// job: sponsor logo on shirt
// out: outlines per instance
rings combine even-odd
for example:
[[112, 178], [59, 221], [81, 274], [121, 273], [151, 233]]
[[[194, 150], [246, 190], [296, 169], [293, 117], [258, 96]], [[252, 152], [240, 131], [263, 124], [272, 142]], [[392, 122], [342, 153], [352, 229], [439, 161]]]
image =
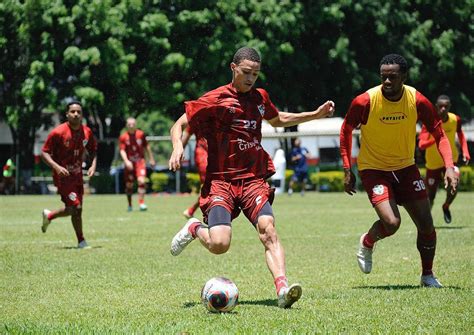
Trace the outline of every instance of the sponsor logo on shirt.
[[238, 146], [241, 151], [243, 151], [254, 148], [257, 150], [261, 150], [262, 148], [260, 145], [259, 141], [255, 138], [253, 138], [253, 142], [249, 142], [244, 140], [240, 138], [237, 139], [238, 143]]
[[384, 186], [382, 185], [375, 185], [373, 188], [373, 193], [377, 195], [382, 195], [384, 192]]
[[261, 114], [262, 118], [265, 113], [265, 109], [264, 105], [259, 105], [257, 106], [259, 113]]
[[398, 124], [404, 120], [408, 119], [408, 117], [406, 114], [399, 112], [388, 115], [382, 116], [381, 116], [379, 120], [383, 123], [389, 125]]
[[137, 139], [137, 141], [136, 141], [139, 146], [143, 145], [142, 144], [142, 140], [141, 139]]

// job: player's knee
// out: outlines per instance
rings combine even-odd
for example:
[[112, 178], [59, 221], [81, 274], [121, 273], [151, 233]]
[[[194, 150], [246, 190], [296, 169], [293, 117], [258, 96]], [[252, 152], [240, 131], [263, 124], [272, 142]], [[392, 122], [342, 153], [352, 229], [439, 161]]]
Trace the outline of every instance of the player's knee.
[[230, 245], [231, 244], [226, 241], [222, 240], [217, 240], [213, 239], [215, 240], [211, 240], [209, 244], [209, 251], [214, 254], [221, 254], [226, 253], [229, 249]]
[[397, 217], [394, 217], [384, 220], [384, 227], [386, 232], [386, 236], [389, 236], [395, 234], [398, 230], [401, 224], [401, 219]]

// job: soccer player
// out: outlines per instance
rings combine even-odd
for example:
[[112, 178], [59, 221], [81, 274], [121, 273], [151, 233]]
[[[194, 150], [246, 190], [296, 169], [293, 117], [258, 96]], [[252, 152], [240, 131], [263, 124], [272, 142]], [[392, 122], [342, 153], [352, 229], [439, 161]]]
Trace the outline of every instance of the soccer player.
[[266, 263], [273, 277], [278, 298], [278, 307], [289, 308], [301, 297], [302, 289], [299, 284], [289, 285], [286, 277], [285, 256], [284, 251], [276, 231], [272, 207], [273, 193], [266, 181], [275, 171], [271, 158], [261, 146], [261, 127], [262, 119], [266, 119], [274, 127], [290, 126], [315, 119], [332, 116], [334, 109], [334, 102], [328, 101], [313, 111], [296, 114], [278, 111], [264, 89], [253, 88], [260, 72], [261, 60], [257, 51], [253, 48], [243, 47], [236, 52], [230, 65], [232, 76], [231, 83], [208, 92], [198, 99], [185, 103], [185, 112], [171, 128], [171, 137], [173, 149], [169, 162], [169, 168], [174, 171], [180, 168], [183, 156], [182, 131], [189, 124], [194, 132], [208, 141], [208, 161], [206, 179], [201, 191], [200, 204], [207, 227], [198, 220], [192, 217], [171, 241], [171, 253], [176, 256], [192, 241], [197, 238], [205, 248], [214, 254], [223, 254], [229, 250], [232, 235], [231, 222], [242, 211], [255, 228], [264, 247]]
[[[468, 164], [470, 159], [467, 142], [462, 129], [460, 117], [455, 114], [450, 112], [451, 104], [450, 98], [446, 95], [440, 95], [437, 99], [436, 106], [438, 114], [442, 121], [442, 126], [450, 143], [452, 153], [453, 161], [457, 163], [459, 153], [455, 141], [455, 137], [457, 133], [462, 152], [462, 160], [464, 164]], [[425, 126], [423, 126], [419, 137], [419, 149], [425, 150], [426, 170], [426, 176], [425, 180], [427, 188], [431, 206], [432, 207], [438, 188], [439, 184], [443, 177], [445, 170], [442, 158], [435, 145], [435, 139], [430, 134]], [[442, 207], [445, 223], [451, 223], [452, 218], [449, 208], [456, 196], [458, 190], [452, 190], [448, 187], [445, 201]], [[455, 165], [455, 170], [459, 175], [459, 169]]]
[[293, 192], [293, 187], [295, 183], [300, 183], [301, 187], [301, 195], [305, 195], [304, 194], [308, 177], [308, 169], [307, 160], [309, 157], [309, 152], [306, 147], [301, 147], [301, 139], [295, 139], [293, 147], [290, 154], [291, 160], [294, 166], [294, 173], [291, 177], [288, 190], [288, 194], [291, 195]]
[[352, 102], [342, 125], [340, 135], [340, 149], [345, 175], [344, 183], [346, 192], [351, 196], [355, 191], [355, 176], [350, 168], [353, 129], [360, 127], [361, 143], [358, 164], [361, 180], [371, 203], [379, 218], [366, 233], [361, 236], [357, 259], [361, 272], [370, 273], [372, 269], [372, 253], [376, 242], [394, 234], [400, 226], [401, 218], [397, 204], [404, 207], [417, 227], [417, 247], [420, 253], [422, 266], [421, 285], [439, 288], [443, 286], [434, 275], [432, 269], [436, 245], [436, 232], [434, 227], [425, 185], [414, 162], [414, 156], [417, 120], [421, 120], [433, 137], [440, 152], [446, 169], [445, 184], [455, 190], [459, 179], [455, 173], [449, 142], [442, 128], [441, 121], [434, 108], [427, 98], [414, 88], [404, 84], [408, 74], [408, 64], [402, 56], [395, 54], [390, 54], [383, 57], [380, 63], [381, 84], [356, 97]]
[[[201, 187], [204, 183], [206, 175], [207, 162], [208, 156], [208, 148], [206, 139], [202, 137], [196, 137], [196, 144], [194, 154], [194, 158], [200, 179]], [[195, 212], [199, 206], [199, 197], [191, 206], [183, 211], [183, 215], [188, 219], [192, 218]], [[183, 148], [186, 146], [189, 140], [193, 133], [190, 127], [188, 126], [185, 131], [182, 138]]]
[[96, 156], [97, 144], [90, 128], [82, 124], [83, 112], [81, 103], [77, 101], [73, 101], [67, 104], [66, 122], [53, 129], [47, 138], [42, 150], [41, 155], [46, 164], [50, 166], [53, 170], [53, 179], [65, 207], [54, 211], [44, 209], [42, 214], [43, 218], [42, 225], [42, 232], [46, 232], [51, 221], [59, 217], [71, 216], [71, 221], [74, 228], [80, 249], [89, 247], [83, 235], [82, 218], [83, 187], [82, 164], [87, 152], [92, 161], [91, 165], [87, 172], [88, 177], [94, 176], [96, 168]]
[[129, 212], [133, 210], [132, 203], [132, 198], [135, 180], [137, 180], [138, 187], [137, 188], [139, 207], [140, 211], [147, 211], [147, 206], [144, 201], [146, 190], [146, 164], [144, 152], [146, 150], [151, 167], [155, 165], [153, 154], [150, 146], [146, 139], [144, 132], [136, 127], [136, 119], [130, 116], [126, 121], [126, 125], [127, 131], [122, 134], [119, 138], [119, 144], [120, 154], [124, 162], [125, 167], [124, 172], [124, 180]]

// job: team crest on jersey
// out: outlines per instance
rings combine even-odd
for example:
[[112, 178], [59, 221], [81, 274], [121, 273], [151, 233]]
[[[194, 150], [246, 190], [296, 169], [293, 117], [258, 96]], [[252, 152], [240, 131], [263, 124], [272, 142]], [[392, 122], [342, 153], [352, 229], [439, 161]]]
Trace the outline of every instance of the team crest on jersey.
[[142, 140], [141, 139], [137, 139], [137, 141], [136, 141], [138, 145], [141, 145], [142, 144]]
[[428, 183], [430, 186], [434, 185], [435, 181], [435, 179], [433, 178], [428, 178]]
[[86, 147], [86, 146], [88, 143], [88, 139], [84, 139], [83, 142], [82, 141], [84, 147]]
[[384, 186], [382, 185], [375, 185], [372, 190], [374, 194], [378, 195], [382, 195], [384, 192]]
[[71, 201], [76, 201], [77, 198], [77, 194], [75, 192], [71, 192], [68, 196]]
[[227, 109], [229, 113], [234, 114], [235, 114], [235, 107], [231, 106], [232, 107], [228, 107]]
[[264, 105], [259, 105], [257, 106], [259, 113], [261, 114], [262, 118], [265, 113], [265, 109]]

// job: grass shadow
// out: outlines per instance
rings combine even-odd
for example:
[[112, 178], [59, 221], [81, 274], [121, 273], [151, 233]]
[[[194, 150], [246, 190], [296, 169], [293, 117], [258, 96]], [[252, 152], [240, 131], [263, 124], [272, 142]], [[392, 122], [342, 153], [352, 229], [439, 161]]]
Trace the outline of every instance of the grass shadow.
[[[375, 286], [368, 285], [370, 286], [361, 286], [353, 287], [353, 289], [366, 289], [387, 290], [404, 290], [423, 289], [428, 289], [419, 285], [385, 285]], [[462, 290], [462, 288], [455, 286], [443, 286], [443, 289], [447, 289]]]
[[[238, 305], [256, 305], [271, 306], [278, 307], [275, 299], [265, 299], [263, 300], [239, 300]], [[185, 308], [191, 308], [202, 304], [199, 302], [187, 302], [183, 304], [184, 309]]]
[[67, 246], [63, 247], [58, 247], [58, 249], [69, 250], [88, 250], [104, 248], [101, 246], [90, 246], [87, 248], [80, 249], [76, 246]]
[[435, 226], [436, 229], [440, 229], [453, 230], [458, 230], [466, 228], [465, 226], [448, 226], [444, 225], [442, 226]]

